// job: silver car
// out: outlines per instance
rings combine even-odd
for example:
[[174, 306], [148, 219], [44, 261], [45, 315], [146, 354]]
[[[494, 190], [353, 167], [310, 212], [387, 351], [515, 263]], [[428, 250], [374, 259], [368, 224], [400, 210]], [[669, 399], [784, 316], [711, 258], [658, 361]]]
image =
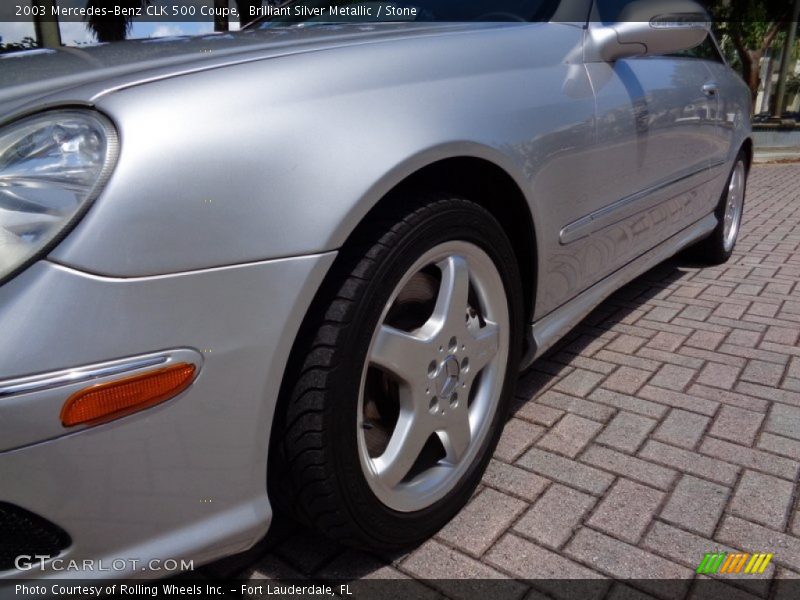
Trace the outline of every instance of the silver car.
[[248, 548], [267, 532], [276, 508], [345, 543], [384, 551], [417, 545], [453, 517], [474, 491], [501, 433], [518, 373], [553, 345], [611, 292], [686, 247], [713, 264], [730, 257], [739, 231], [751, 153], [749, 90], [726, 64], [708, 31], [704, 9], [690, 0], [524, 0], [484, 4], [420, 0], [429, 22], [282, 25], [266, 19], [237, 34], [134, 41], [83, 49], [43, 50], [0, 59], [0, 575], [18, 577], [27, 556], [46, 556], [28, 574], [70, 576], [64, 561], [118, 561], [96, 577], [154, 574], [165, 559], [191, 559], [195, 566]]

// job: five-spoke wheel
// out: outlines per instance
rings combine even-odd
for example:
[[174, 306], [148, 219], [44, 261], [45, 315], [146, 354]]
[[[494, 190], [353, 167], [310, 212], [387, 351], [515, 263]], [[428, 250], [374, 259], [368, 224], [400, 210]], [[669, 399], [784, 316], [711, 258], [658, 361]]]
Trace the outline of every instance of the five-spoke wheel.
[[728, 183], [723, 220], [723, 242], [725, 250], [729, 252], [732, 251], [738, 237], [739, 228], [741, 220], [744, 203], [746, 172], [744, 161], [737, 160]]
[[694, 245], [691, 253], [702, 262], [713, 264], [720, 264], [726, 262], [732, 254], [738, 238], [743, 214], [749, 161], [744, 151], [740, 151], [733, 165], [726, 184], [715, 211], [718, 222], [717, 226], [707, 238]]
[[486, 435], [498, 403], [506, 370], [509, 315], [501, 277], [487, 254], [476, 245], [455, 241], [432, 248], [415, 262], [394, 291], [384, 310], [370, 346], [359, 403], [358, 418], [359, 450], [362, 467], [372, 490], [388, 506], [399, 511], [414, 511], [432, 504], [452, 489], [471, 461]]
[[312, 309], [290, 363], [270, 454], [270, 495], [305, 522], [343, 542], [362, 547], [387, 550], [411, 547], [433, 534], [465, 504], [476, 487], [496, 445], [515, 386], [524, 329], [522, 291], [515, 253], [502, 227], [488, 211], [466, 199], [443, 196], [409, 197], [391, 197], [390, 207], [369, 218], [339, 256]]

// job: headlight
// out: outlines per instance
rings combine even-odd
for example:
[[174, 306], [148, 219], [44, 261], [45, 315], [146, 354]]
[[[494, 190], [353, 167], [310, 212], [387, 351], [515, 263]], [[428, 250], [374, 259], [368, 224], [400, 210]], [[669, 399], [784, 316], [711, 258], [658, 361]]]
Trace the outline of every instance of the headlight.
[[110, 174], [116, 156], [118, 143], [116, 133], [109, 121], [97, 112], [77, 110], [51, 111], [20, 120], [0, 129], [0, 282], [26, 265], [61, 239], [94, 199]]

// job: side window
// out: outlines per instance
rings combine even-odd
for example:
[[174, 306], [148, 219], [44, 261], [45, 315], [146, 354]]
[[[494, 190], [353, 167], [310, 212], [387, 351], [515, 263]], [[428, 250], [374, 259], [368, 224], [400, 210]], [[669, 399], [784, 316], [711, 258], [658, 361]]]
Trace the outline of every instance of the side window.
[[595, 6], [593, 16], [593, 20], [608, 24], [619, 21], [619, 17], [625, 7], [634, 0], [595, 0]]
[[694, 58], [708, 60], [715, 62], [724, 63], [724, 60], [710, 34], [701, 44], [693, 48], [670, 55], [672, 56], [688, 58]]

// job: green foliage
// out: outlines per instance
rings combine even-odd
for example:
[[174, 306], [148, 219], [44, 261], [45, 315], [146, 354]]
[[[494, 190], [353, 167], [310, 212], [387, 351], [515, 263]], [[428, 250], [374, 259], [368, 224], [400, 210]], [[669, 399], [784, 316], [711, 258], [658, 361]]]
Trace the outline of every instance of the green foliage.
[[786, 85], [786, 89], [787, 93], [791, 95], [800, 94], [800, 74], [796, 74], [788, 77]]
[[[102, 16], [93, 14], [86, 18], [87, 26], [94, 35], [98, 42], [112, 42], [125, 40], [130, 31], [132, 24], [132, 19], [125, 16]], [[151, 3], [151, 0], [116, 0], [115, 4], [121, 8], [128, 9], [141, 8]], [[103, 8], [105, 4], [105, 0], [87, 0], [87, 8], [94, 8], [98, 9]]]
[[17, 51], [34, 49], [38, 47], [36, 40], [33, 37], [27, 36], [18, 42], [10, 42], [6, 43], [2, 42], [2, 38], [0, 38], [0, 54]]
[[779, 40], [791, 13], [792, 3], [788, 0], [706, 0], [704, 4], [712, 15], [714, 23], [714, 30], [731, 65], [738, 69], [750, 88], [754, 100], [760, 85], [760, 60], [768, 49]]
[[761, 48], [763, 42], [777, 22], [784, 21], [788, 18], [791, 7], [791, 2], [784, 0], [709, 0], [706, 4], [714, 19], [717, 32], [726, 35], [734, 36], [741, 40], [745, 47], [751, 49]]

